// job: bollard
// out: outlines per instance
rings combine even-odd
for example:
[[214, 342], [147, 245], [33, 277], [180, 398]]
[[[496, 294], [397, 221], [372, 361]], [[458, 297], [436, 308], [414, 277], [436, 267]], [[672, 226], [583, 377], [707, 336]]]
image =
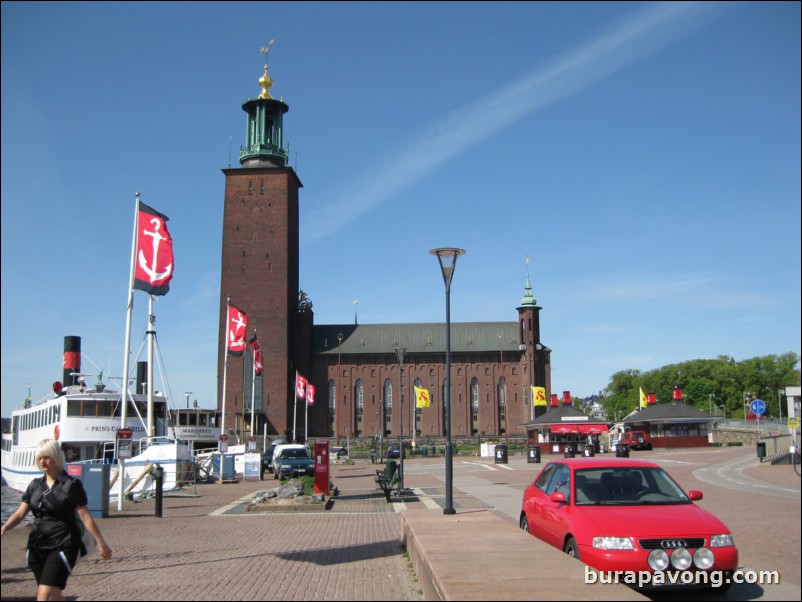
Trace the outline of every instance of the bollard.
[[156, 465], [155, 472], [156, 495], [155, 502], [155, 516], [162, 518], [163, 487], [164, 469], [160, 465]]

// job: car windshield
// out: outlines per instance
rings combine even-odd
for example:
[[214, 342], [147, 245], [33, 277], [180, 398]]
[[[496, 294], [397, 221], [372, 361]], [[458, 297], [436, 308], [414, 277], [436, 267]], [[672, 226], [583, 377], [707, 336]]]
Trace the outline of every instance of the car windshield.
[[304, 449], [289, 449], [281, 452], [281, 458], [286, 459], [308, 459], [309, 457], [308, 452]]
[[575, 505], [579, 506], [596, 505], [669, 505], [690, 503], [689, 498], [662, 468], [638, 467], [610, 467], [576, 470], [574, 476]]

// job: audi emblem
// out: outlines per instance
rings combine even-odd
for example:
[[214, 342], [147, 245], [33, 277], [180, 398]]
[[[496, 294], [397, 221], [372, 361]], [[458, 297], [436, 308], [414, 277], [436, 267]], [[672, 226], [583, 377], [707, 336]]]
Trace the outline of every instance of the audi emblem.
[[687, 547], [686, 540], [661, 540], [660, 544], [662, 549], [670, 549], [683, 548]]

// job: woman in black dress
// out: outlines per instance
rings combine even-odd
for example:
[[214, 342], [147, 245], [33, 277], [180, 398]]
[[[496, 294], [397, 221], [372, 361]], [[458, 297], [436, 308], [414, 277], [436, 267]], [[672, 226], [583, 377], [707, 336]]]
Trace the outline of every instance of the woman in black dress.
[[32, 481], [23, 495], [21, 504], [0, 529], [0, 535], [16, 526], [31, 510], [35, 518], [28, 541], [27, 560], [37, 582], [37, 600], [64, 600], [63, 591], [74, 566], [84, 550], [81, 541], [80, 527], [76, 515], [96, 541], [99, 555], [104, 559], [111, 559], [112, 552], [88, 510], [86, 493], [80, 480], [70, 477], [64, 470], [65, 456], [57, 441], [45, 438], [38, 446], [35, 456], [36, 466], [45, 473]]

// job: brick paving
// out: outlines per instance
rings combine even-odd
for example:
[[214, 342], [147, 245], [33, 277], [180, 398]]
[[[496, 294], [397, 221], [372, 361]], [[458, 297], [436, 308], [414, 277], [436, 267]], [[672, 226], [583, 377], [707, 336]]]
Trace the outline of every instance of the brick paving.
[[[87, 559], [77, 566], [64, 594], [72, 600], [422, 600], [421, 590], [402, 545], [400, 516], [375, 486], [371, 464], [333, 466], [333, 480], [341, 490], [330, 511], [294, 513], [244, 513], [242, 504], [233, 503], [250, 499], [256, 491], [274, 486], [272, 479], [221, 485], [197, 485], [197, 497], [164, 497], [162, 518], [155, 517], [154, 499], [127, 503], [121, 513], [112, 508], [109, 518], [97, 519], [115, 554], [111, 561]], [[23, 560], [28, 527], [21, 525], [6, 534], [2, 541], [2, 600], [34, 599], [36, 585]], [[405, 497], [404, 506], [415, 507], [421, 504], [412, 496]]]

